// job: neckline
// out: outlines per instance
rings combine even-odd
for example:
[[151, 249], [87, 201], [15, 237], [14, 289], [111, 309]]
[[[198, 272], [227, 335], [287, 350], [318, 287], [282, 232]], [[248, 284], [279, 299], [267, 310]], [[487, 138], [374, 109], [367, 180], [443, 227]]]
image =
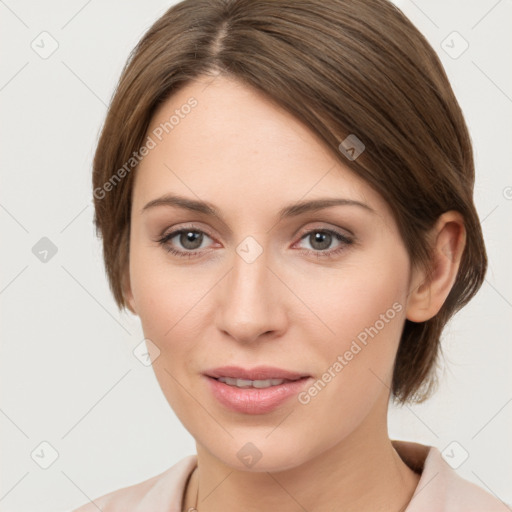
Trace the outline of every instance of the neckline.
[[419, 443], [400, 440], [391, 440], [392, 446], [406, 465], [413, 471], [419, 475], [422, 475], [424, 470], [425, 464], [432, 447], [428, 445], [424, 445]]
[[[426, 461], [432, 446], [424, 445], [419, 443], [407, 441], [390, 439], [391, 444], [403, 462], [414, 472], [421, 476], [417, 486], [420, 485]], [[180, 512], [182, 511], [185, 503], [187, 490], [192, 477], [198, 467], [197, 453], [194, 456], [194, 464], [185, 481], [183, 488], [180, 504]], [[193, 506], [193, 510], [196, 510], [197, 503]], [[190, 508], [185, 511], [190, 510]]]

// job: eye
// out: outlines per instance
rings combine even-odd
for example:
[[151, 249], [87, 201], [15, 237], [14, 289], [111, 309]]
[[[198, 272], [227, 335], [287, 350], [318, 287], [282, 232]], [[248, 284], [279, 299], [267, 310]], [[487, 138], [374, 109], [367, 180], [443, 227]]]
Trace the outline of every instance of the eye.
[[[205, 231], [191, 227], [189, 228], [182, 228], [171, 232], [154, 240], [158, 243], [169, 253], [175, 256], [189, 258], [197, 256], [205, 252], [204, 248], [208, 246], [207, 239], [213, 240]], [[311, 249], [302, 250], [301, 254], [318, 257], [334, 257], [346, 249], [350, 245], [354, 243], [353, 239], [343, 233], [329, 229], [314, 229], [305, 233], [300, 239], [309, 241]], [[333, 242], [337, 242], [338, 246], [334, 248], [328, 249], [332, 246]]]
[[[301, 252], [307, 255], [313, 255], [317, 257], [334, 257], [346, 249], [350, 245], [354, 243], [353, 239], [342, 233], [334, 230], [326, 229], [315, 229], [309, 231], [302, 236], [300, 240], [307, 240], [312, 248]], [[328, 250], [334, 241], [339, 243], [338, 247]]]
[[[193, 228], [183, 228], [167, 234], [156, 240], [167, 252], [180, 257], [190, 257], [194, 256], [200, 252], [199, 249], [203, 249], [203, 243], [206, 237], [212, 239], [203, 231]], [[181, 245], [183, 249], [179, 249]]]

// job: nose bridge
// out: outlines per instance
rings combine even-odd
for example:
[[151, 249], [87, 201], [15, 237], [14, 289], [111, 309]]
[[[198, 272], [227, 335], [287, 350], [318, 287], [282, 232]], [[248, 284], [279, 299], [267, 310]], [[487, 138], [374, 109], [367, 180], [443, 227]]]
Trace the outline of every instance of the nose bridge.
[[276, 278], [266, 265], [271, 265], [269, 252], [253, 237], [246, 237], [235, 249], [232, 260], [232, 269], [226, 278], [219, 301], [218, 327], [240, 341], [250, 341], [267, 332], [280, 330], [282, 326], [283, 314], [282, 304], [279, 303], [280, 294], [275, 282]]

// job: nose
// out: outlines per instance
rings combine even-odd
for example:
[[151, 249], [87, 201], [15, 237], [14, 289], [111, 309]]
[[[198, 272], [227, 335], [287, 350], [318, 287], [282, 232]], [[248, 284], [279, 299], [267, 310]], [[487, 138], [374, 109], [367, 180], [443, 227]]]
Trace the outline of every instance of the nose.
[[216, 321], [218, 329], [241, 343], [251, 343], [265, 335], [265, 339], [277, 337], [283, 334], [286, 328], [287, 319], [284, 293], [290, 293], [277, 277], [275, 272], [269, 268], [269, 259], [265, 251], [254, 260], [250, 262], [242, 257], [235, 251], [232, 259], [233, 267], [218, 287]]

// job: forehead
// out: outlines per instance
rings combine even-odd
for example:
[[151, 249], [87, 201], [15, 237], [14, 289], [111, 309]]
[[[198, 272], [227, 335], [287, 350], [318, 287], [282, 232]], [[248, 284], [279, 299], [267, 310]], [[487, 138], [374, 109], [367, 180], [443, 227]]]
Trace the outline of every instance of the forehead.
[[218, 202], [230, 202], [234, 208], [244, 208], [247, 204], [259, 208], [270, 207], [277, 199], [281, 205], [301, 199], [312, 199], [316, 197], [337, 196], [370, 203], [374, 209], [385, 208], [382, 199], [370, 186], [333, 155], [320, 139], [296, 118], [258, 91], [232, 79], [224, 77], [202, 77], [189, 83], [163, 103], [152, 118], [147, 134], [154, 142], [154, 147], [142, 160], [136, 172], [134, 199], [138, 206], [166, 192], [174, 192], [204, 198], [216, 198]]

